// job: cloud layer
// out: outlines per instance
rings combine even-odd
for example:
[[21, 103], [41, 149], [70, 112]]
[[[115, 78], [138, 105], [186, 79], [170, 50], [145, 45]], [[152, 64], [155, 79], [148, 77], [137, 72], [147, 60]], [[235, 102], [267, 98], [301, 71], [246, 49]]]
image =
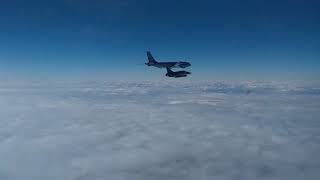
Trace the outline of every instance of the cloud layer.
[[123, 180], [128, 179], [138, 180], [145, 179], [236, 179], [319, 179], [320, 159], [317, 154], [320, 150], [320, 89], [312, 86], [299, 86], [291, 84], [257, 83], [237, 83], [207, 82], [197, 83], [187, 82], [174, 84], [154, 82], [132, 83], [94, 83], [62, 84], [46, 85], [42, 84], [2, 85], [0, 91], [0, 179], [6, 180], [25, 179], [40, 180], [44, 179], [53, 180], [60, 179], [79, 180], [90, 179], [94, 180], [107, 179]]

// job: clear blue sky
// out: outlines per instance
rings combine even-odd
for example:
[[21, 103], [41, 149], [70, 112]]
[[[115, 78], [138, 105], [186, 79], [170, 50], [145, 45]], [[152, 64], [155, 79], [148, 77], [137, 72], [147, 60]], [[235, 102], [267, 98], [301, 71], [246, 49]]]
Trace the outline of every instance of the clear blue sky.
[[194, 73], [189, 79], [199, 80], [203, 79], [222, 80], [290, 80], [320, 81], [320, 1], [314, 0], [222, 0], [216, 1], [200, 0], [62, 0], [13, 0], [0, 2], [0, 79], [82, 79], [116, 80], [121, 79], [164, 79], [164, 70], [141, 66], [146, 60], [145, 51], [150, 49], [158, 60], [185, 59], [189, 60], [193, 65], [188, 69]]

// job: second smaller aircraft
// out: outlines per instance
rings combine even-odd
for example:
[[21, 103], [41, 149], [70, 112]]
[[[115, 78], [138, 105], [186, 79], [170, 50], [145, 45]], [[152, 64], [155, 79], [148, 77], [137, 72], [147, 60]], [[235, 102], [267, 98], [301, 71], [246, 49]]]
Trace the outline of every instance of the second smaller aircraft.
[[167, 69], [166, 67], [167, 71], [166, 76], [171, 77], [177, 78], [181, 77], [185, 77], [189, 74], [191, 74], [191, 72], [185, 71], [177, 71], [175, 72], [171, 70], [171, 69], [167, 67]]

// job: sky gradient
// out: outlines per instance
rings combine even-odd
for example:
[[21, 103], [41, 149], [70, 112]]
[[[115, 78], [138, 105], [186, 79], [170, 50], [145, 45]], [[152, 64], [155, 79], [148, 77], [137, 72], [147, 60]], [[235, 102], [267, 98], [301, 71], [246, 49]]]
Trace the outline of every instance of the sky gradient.
[[172, 0], [156, 0], [152, 1], [142, 0], [72, 0], [42, 1], [32, 0], [26, 1], [14, 0], [1, 2], [0, 11], [0, 80], [23, 79], [35, 79], [80, 80], [84, 79], [115, 80], [134, 80], [165, 79], [164, 70], [146, 67], [142, 65], [146, 60], [145, 51], [150, 49], [157, 60], [189, 60], [193, 66], [187, 69], [193, 73], [189, 80], [262, 80], [319, 81], [320, 73], [320, 1], [312, 0], [307, 1], [299, 0], [251, 0], [201, 1], [189, 0], [182, 1]]

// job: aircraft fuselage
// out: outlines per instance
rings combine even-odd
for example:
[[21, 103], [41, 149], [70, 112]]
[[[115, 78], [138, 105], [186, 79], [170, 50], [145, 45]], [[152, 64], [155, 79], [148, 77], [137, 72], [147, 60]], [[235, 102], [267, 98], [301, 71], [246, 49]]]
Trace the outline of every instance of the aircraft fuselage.
[[181, 61], [177, 62], [161, 62], [149, 63], [151, 62], [145, 63], [145, 64], [149, 66], [152, 66], [160, 68], [185, 68], [190, 66], [191, 64], [188, 62], [184, 62]]

